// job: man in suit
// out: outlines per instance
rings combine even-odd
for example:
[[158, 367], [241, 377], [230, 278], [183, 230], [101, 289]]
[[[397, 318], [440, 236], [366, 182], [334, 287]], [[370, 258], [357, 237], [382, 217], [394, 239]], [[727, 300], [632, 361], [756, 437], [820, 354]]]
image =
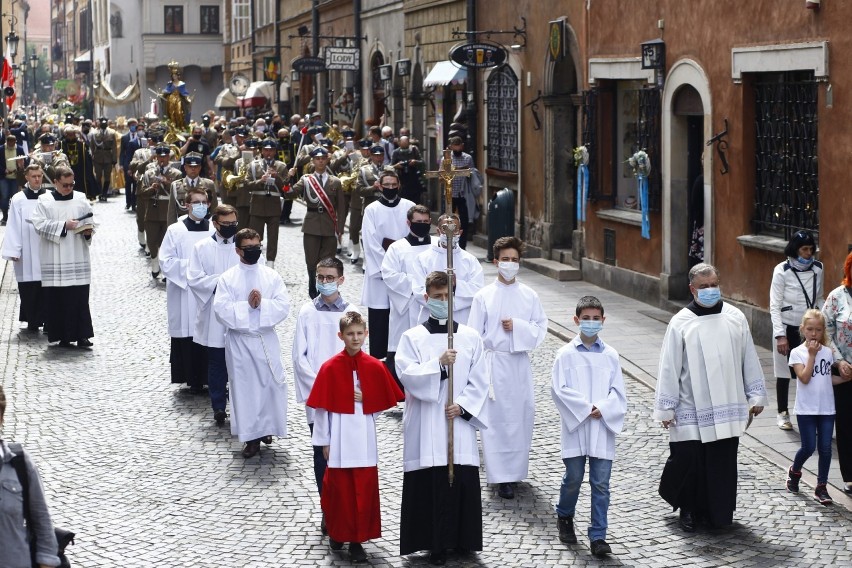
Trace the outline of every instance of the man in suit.
[[[246, 179], [246, 186], [250, 195], [249, 226], [259, 234], [262, 240], [266, 241], [266, 251], [267, 265], [272, 267], [277, 255], [277, 251], [282, 192], [287, 184], [289, 177], [285, 163], [275, 159], [278, 149], [278, 145], [275, 139], [267, 138], [261, 142], [261, 156], [250, 163]], [[266, 237], [264, 240], [264, 227], [266, 227]]]
[[139, 127], [138, 121], [134, 117], [127, 120], [128, 132], [123, 135], [120, 140], [119, 163], [124, 173], [125, 181], [125, 209], [130, 210], [136, 203], [136, 183], [131, 170], [130, 164], [136, 151], [142, 146], [142, 138], [145, 134]]
[[311, 156], [314, 172], [303, 176], [287, 193], [288, 198], [303, 196], [308, 207], [302, 226], [304, 251], [308, 273], [310, 298], [315, 298], [318, 294], [316, 287], [316, 265], [322, 258], [334, 257], [337, 247], [341, 241], [345, 220], [342, 214], [345, 206], [345, 197], [340, 179], [328, 173], [329, 152], [321, 146], [312, 149]]

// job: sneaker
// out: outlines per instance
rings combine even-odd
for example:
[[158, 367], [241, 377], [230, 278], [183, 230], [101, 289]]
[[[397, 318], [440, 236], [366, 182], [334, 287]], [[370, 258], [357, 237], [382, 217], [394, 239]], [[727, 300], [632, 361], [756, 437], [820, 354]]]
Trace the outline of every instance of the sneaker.
[[575, 544], [578, 542], [573, 525], [573, 519], [570, 517], [559, 517], [558, 520], [559, 540], [563, 543], [568, 544]]
[[792, 430], [793, 426], [790, 420], [789, 413], [786, 411], [777, 414], [777, 426], [781, 429], [787, 431]]
[[223, 426], [226, 418], [226, 414], [225, 410], [221, 409], [214, 410], [214, 420], [218, 426]]
[[833, 501], [829, 494], [827, 490], [826, 484], [818, 484], [815, 489], [814, 498], [823, 505], [829, 505], [833, 503]]
[[794, 493], [799, 493], [799, 483], [802, 475], [801, 472], [794, 472], [791, 465], [788, 471], [788, 477], [786, 483], [786, 487], [789, 492]]

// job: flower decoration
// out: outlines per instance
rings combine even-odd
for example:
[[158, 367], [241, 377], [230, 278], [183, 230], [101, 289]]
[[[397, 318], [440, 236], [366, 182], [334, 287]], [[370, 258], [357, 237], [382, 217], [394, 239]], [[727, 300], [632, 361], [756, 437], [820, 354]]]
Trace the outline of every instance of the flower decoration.
[[644, 150], [639, 150], [628, 159], [628, 163], [632, 168], [635, 177], [643, 176], [646, 177], [650, 174], [651, 168], [650, 160], [647, 154]]

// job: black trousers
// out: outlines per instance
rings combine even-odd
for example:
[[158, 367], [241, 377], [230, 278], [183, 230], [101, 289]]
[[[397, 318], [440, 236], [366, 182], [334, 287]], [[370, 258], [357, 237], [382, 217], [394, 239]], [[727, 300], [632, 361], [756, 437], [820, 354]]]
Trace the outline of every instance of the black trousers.
[[284, 222], [289, 221], [292, 210], [293, 204], [293, 200], [289, 199], [285, 199], [283, 203], [282, 209], [279, 222]]
[[91, 315], [89, 307], [89, 285], [79, 285], [75, 286], [43, 286], [42, 291], [46, 304], [45, 311], [48, 330], [48, 339], [50, 343], [58, 341], [77, 341], [94, 337]]
[[170, 362], [171, 366], [171, 383], [185, 383], [191, 388], [199, 389], [208, 383], [208, 353], [204, 347], [194, 342], [190, 336], [182, 338], [171, 338]]
[[[322, 446], [313, 446], [313, 464], [316, 483], [318, 490], [318, 492], [321, 496], [322, 490], [322, 485], [324, 476], [327, 466], [327, 461], [324, 456]], [[311, 436], [313, 432], [314, 424], [308, 424]]]
[[387, 356], [387, 352], [389, 333], [389, 321], [390, 309], [380, 309], [368, 308], [368, 322], [370, 351], [370, 355], [378, 359], [383, 359]]
[[454, 211], [458, 214], [460, 221], [459, 227], [461, 231], [461, 234], [459, 238], [459, 244], [460, 248], [465, 249], [467, 243], [469, 223], [468, 220], [468, 209], [466, 201], [464, 197], [453, 197], [452, 202]]
[[44, 324], [46, 320], [45, 301], [40, 281], [27, 281], [18, 283], [20, 302], [19, 321], [27, 322], [30, 327], [40, 326]]
[[842, 477], [844, 482], [852, 482], [852, 382], [848, 382], [834, 386], [834, 393], [836, 414], [835, 427], [838, 458]]
[[[790, 379], [795, 379], [797, 378], [792, 368], [790, 368], [790, 377], [776, 377], [776, 393], [778, 408], [778, 413], [784, 412], [788, 411], [789, 389]], [[789, 352], [803, 343], [797, 326], [785, 325], [786, 329], [785, 333], [788, 343], [789, 349], [787, 358], [789, 361]]]

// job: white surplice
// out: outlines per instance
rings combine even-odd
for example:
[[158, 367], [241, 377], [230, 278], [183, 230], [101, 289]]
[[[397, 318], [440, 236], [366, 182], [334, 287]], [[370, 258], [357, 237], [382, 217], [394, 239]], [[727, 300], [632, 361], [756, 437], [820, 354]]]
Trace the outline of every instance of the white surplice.
[[[287, 393], [286, 374], [282, 363], [280, 346], [275, 326], [287, 318], [290, 309], [289, 296], [282, 278], [275, 270], [259, 264], [248, 265], [241, 262], [220, 275], [213, 302], [214, 313], [226, 329], [225, 342], [226, 361], [230, 386], [230, 397], [232, 409], [231, 431], [242, 443], [268, 435], [287, 436]], [[262, 299], [258, 309], [250, 307], [247, 296], [254, 289], [259, 289]]]
[[[406, 397], [403, 420], [404, 432], [403, 464], [405, 472], [447, 465], [448, 423], [445, 412], [447, 401], [447, 380], [441, 380], [440, 356], [447, 350], [447, 333], [431, 333], [424, 325], [418, 325], [404, 333], [398, 346], [395, 361], [398, 376], [405, 389]], [[484, 349], [482, 341], [475, 331], [464, 325], [460, 325], [454, 335], [454, 347], [458, 352], [454, 367], [454, 403], [458, 404], [473, 416], [469, 422], [459, 417], [454, 419], [454, 464], [479, 466], [479, 454], [475, 432], [486, 428], [489, 419], [483, 415], [488, 384], [485, 372]]]
[[[486, 352], [486, 369], [492, 385], [486, 402], [490, 427], [481, 434], [488, 483], [506, 483], [520, 481], [527, 477], [535, 414], [533, 382], [529, 353], [544, 341], [547, 331], [547, 319], [537, 295], [531, 288], [517, 281], [508, 285], [496, 280], [477, 292], [473, 299], [468, 325], [482, 336]], [[512, 318], [513, 331], [503, 331], [502, 319]]]
[[408, 210], [416, 204], [406, 199], [400, 198], [394, 207], [389, 207], [380, 200], [373, 202], [364, 209], [361, 241], [364, 253], [364, 277], [362, 289], [361, 304], [367, 308], [376, 309], [389, 309], [388, 289], [382, 279], [382, 261], [386, 252], [382, 244], [385, 239], [397, 240], [406, 236], [410, 231], [407, 221]]
[[382, 279], [387, 287], [390, 306], [388, 348], [388, 352], [395, 352], [401, 335], [407, 330], [423, 321], [418, 321], [422, 308], [426, 306], [422, 294], [416, 294], [417, 284], [414, 268], [418, 254], [426, 250], [432, 243], [432, 239], [425, 237], [421, 245], [412, 245], [407, 238], [399, 239], [390, 246], [382, 261], [381, 270]]
[[[581, 345], [581, 339], [579, 335], [570, 343], [562, 347], [557, 353], [552, 372], [551, 395], [561, 417], [561, 436], [562, 458], [586, 456], [613, 461], [615, 455], [615, 438], [622, 430], [627, 409], [627, 403], [624, 382], [617, 352], [599, 339], [603, 349], [599, 352], [584, 351]], [[590, 417], [594, 405], [603, 416], [599, 419]]]
[[197, 310], [194, 328], [192, 335], [194, 342], [207, 347], [225, 348], [225, 328], [216, 317], [212, 307], [214, 294], [220, 276], [223, 272], [239, 263], [240, 258], [236, 251], [233, 238], [225, 239], [215, 233], [209, 239], [203, 239], [196, 243], [191, 252], [187, 274], [187, 284], [196, 302]]
[[[337, 468], [377, 467], [378, 457], [375, 418], [378, 414], [363, 414], [363, 403], [356, 401], [353, 414], [346, 414], [330, 412], [325, 409], [315, 409], [314, 427], [312, 437], [312, 446], [329, 446], [328, 467]], [[353, 370], [353, 379], [356, 389], [360, 389], [356, 374]]]
[[[319, 311], [313, 301], [308, 301], [302, 306], [298, 315], [293, 341], [292, 354], [296, 401], [304, 404], [310, 394], [318, 372], [323, 363], [344, 349], [344, 342], [336, 335], [339, 331], [339, 322], [345, 311], [359, 311], [346, 302], [344, 311]], [[307, 424], [315, 423], [315, 409], [306, 406]]]
[[721, 313], [698, 316], [686, 307], [672, 318], [665, 334], [661, 350], [653, 419], [658, 421], [675, 420], [669, 430], [671, 442], [698, 440], [704, 443], [740, 436], [744, 432], [748, 419], [749, 406], [764, 406], [768, 402], [762, 368], [755, 349], [747, 320], [740, 310], [724, 302]]
[[188, 286], [187, 278], [190, 255], [196, 243], [211, 237], [213, 230], [212, 224], [205, 220], [200, 223], [207, 227], [205, 230], [188, 230], [186, 223], [195, 223], [187, 217], [183, 217], [168, 227], [159, 251], [158, 258], [163, 275], [167, 280], [167, 311], [169, 335], [174, 338], [193, 337], [197, 313], [196, 301]]
[[39, 197], [31, 218], [34, 229], [41, 238], [39, 249], [39, 256], [41, 264], [41, 281], [43, 287], [56, 287], [89, 285], [91, 280], [91, 269], [89, 249], [92, 239], [69, 231], [62, 237], [66, 220], [86, 218], [84, 222], [91, 221], [89, 216], [92, 210], [86, 195], [78, 191], [73, 191], [70, 199], [55, 199], [53, 195], [59, 192], [46, 192]]
[[[26, 187], [11, 197], [9, 208], [7, 224], [2, 247], [2, 258], [6, 260], [19, 259], [13, 263], [17, 282], [36, 282], [41, 281], [41, 269], [39, 251], [41, 239], [30, 221], [37, 204], [39, 193], [32, 192]], [[30, 199], [27, 195], [36, 197]], [[42, 189], [41, 194], [46, 190]]]
[[[456, 283], [453, 299], [453, 313], [455, 321], [463, 324], [467, 323], [474, 295], [484, 286], [483, 270], [478, 259], [470, 253], [455, 245], [453, 251], [453, 265]], [[427, 275], [434, 271], [447, 271], [447, 250], [437, 244], [433, 244], [418, 255], [415, 264], [415, 281], [417, 285], [415, 295], [422, 298], [425, 293], [425, 280]], [[429, 313], [424, 309], [421, 313], [419, 319], [425, 320]]]

